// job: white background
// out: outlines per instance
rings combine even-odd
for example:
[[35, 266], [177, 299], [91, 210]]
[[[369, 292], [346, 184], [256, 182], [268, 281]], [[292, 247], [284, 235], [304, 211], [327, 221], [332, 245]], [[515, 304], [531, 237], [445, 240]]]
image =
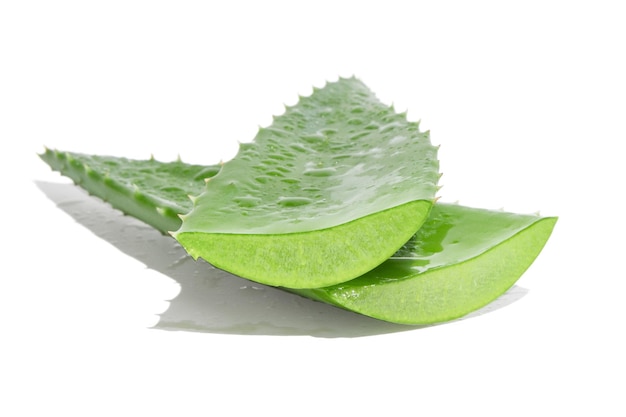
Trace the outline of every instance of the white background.
[[[0, 3], [0, 117], [3, 251], [0, 284], [0, 416], [55, 415], [426, 415], [431, 416], [626, 415], [624, 235], [624, 143], [626, 139], [626, 15], [615, 1], [435, 2], [277, 2], [125, 1], [4, 1]], [[381, 323], [220, 274], [205, 264], [190, 261], [175, 243], [81, 192], [36, 158], [44, 145], [63, 150], [134, 157], [209, 163], [233, 158], [239, 142], [248, 141], [284, 107], [328, 81], [355, 74], [384, 101], [431, 130], [432, 143], [440, 145], [442, 199], [482, 207], [560, 216], [551, 241], [505, 301], [487, 313], [443, 325], [415, 329]]]

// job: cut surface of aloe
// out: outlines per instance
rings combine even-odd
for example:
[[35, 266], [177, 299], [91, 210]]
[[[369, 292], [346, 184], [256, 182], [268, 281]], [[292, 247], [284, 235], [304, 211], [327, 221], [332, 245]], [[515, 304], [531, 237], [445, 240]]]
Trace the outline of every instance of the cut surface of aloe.
[[515, 214], [440, 203], [435, 205], [423, 227], [391, 258], [376, 268], [360, 277], [345, 283], [324, 288], [293, 291], [304, 296], [333, 304], [346, 309], [386, 321], [409, 324], [429, 324], [446, 321], [461, 317], [486, 305], [500, 296], [514, 284], [532, 263], [545, 245], [558, 218]]
[[428, 133], [419, 131], [418, 123], [408, 122], [405, 116], [380, 103], [369, 89], [357, 79], [351, 78], [332, 82], [290, 107], [267, 128], [261, 128], [253, 142], [242, 144], [236, 157], [224, 164], [220, 172], [207, 183], [206, 190], [194, 199], [193, 211], [183, 217], [182, 227], [172, 234], [194, 258], [201, 257], [219, 268], [265, 284], [295, 288], [308, 288], [332, 285], [352, 279], [377, 266], [399, 249], [420, 227], [431, 209], [439, 180], [437, 149], [431, 145]]
[[[548, 239], [556, 222], [556, 218], [508, 213], [439, 203], [434, 206], [427, 220], [416, 234], [386, 262], [357, 278], [341, 284], [317, 289], [285, 289], [303, 296], [386, 321], [408, 324], [430, 324], [458, 318], [482, 307], [498, 297], [514, 284], [535, 259]], [[186, 195], [197, 191], [203, 187], [203, 178], [215, 175], [220, 167], [187, 165], [180, 162], [136, 161], [123, 158], [90, 156], [47, 150], [41, 157], [54, 169], [68, 176], [91, 193], [107, 200], [113, 206], [149, 224], [156, 217], [159, 221], [153, 222], [160, 231], [167, 231], [172, 224], [179, 227], [181, 220], [162, 207], [166, 207], [174, 213], [184, 213], [192, 206]]]

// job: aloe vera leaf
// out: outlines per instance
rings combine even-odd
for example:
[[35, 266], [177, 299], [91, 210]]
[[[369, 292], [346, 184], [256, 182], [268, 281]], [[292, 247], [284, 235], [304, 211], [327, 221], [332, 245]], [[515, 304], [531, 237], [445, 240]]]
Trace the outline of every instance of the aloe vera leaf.
[[165, 163], [154, 160], [136, 160], [117, 157], [90, 155], [57, 151], [46, 148], [44, 153], [39, 155], [50, 167], [68, 177], [91, 194], [108, 202], [114, 207], [125, 213], [141, 220], [164, 233], [178, 229], [182, 223], [178, 215], [191, 211], [192, 203], [187, 195], [200, 193], [204, 189], [205, 179], [214, 176], [220, 169], [219, 165], [211, 166], [190, 165], [178, 161]]
[[[343, 284], [317, 289], [283, 289], [303, 296], [386, 321], [408, 324], [429, 324], [461, 317], [487, 304], [498, 297], [515, 283], [540, 252], [548, 239], [556, 222], [557, 218], [523, 215], [438, 203], [433, 208], [428, 219], [417, 233], [388, 260], [370, 272]], [[72, 178], [92, 194], [102, 196], [114, 196], [108, 201], [116, 208], [135, 207], [129, 214], [147, 223], [161, 207], [166, 206], [183, 213], [192, 206], [186, 195], [202, 187], [203, 181], [198, 177], [210, 177], [218, 171], [218, 166], [204, 167], [154, 161], [138, 161], [121, 158], [91, 156], [47, 150], [41, 157], [53, 168]], [[181, 220], [176, 215], [162, 224], [159, 230], [166, 231], [172, 222], [180, 226]], [[135, 203], [137, 193], [148, 197], [140, 199], [140, 206]], [[167, 189], [170, 184], [178, 184], [180, 191]], [[150, 171], [159, 173], [158, 178], [151, 177]], [[106, 175], [109, 179], [106, 183], [99, 183]]]
[[240, 276], [270, 285], [294, 288], [312, 288], [332, 285], [352, 279], [374, 268], [392, 255], [419, 229], [432, 207], [439, 179], [437, 149], [431, 145], [428, 133], [419, 131], [418, 123], [408, 122], [405, 116], [380, 103], [366, 86], [354, 77], [327, 84], [274, 119], [270, 127], [260, 129], [254, 141], [242, 145], [236, 157], [225, 164], [219, 174], [209, 181], [205, 191], [195, 199], [193, 211], [184, 216], [181, 228], [172, 234], [194, 258], [202, 257], [215, 266]]
[[298, 290], [291, 290], [298, 294], [385, 321], [408, 324], [429, 324], [447, 321], [461, 317], [486, 305], [500, 296], [513, 285], [533, 262], [543, 248], [554, 228], [557, 218], [518, 214], [437, 203], [423, 227], [391, 258], [373, 270], [351, 281], [325, 288]]

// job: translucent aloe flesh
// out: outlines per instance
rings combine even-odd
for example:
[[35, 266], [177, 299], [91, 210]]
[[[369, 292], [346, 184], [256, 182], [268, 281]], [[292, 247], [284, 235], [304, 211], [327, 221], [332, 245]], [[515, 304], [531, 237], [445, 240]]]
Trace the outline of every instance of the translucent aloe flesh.
[[[310, 289], [285, 289], [313, 299], [386, 321], [409, 324], [428, 324], [450, 320], [467, 314], [491, 302], [512, 286], [535, 259], [551, 234], [556, 218], [524, 215], [470, 208], [456, 205], [436, 204], [420, 230], [389, 259], [374, 269], [353, 280], [332, 286]], [[150, 224], [165, 233], [174, 224], [179, 227], [181, 220], [174, 214], [187, 212], [192, 207], [187, 195], [202, 189], [204, 176], [209, 177], [217, 173], [219, 167], [186, 165], [181, 162], [163, 163], [154, 160], [136, 161], [123, 158], [90, 156], [46, 150], [41, 156], [52, 168], [68, 176], [91, 193], [109, 201], [111, 205]]]
[[293, 291], [299, 294], [382, 320], [408, 324], [427, 324], [446, 321], [461, 317], [486, 305], [500, 296], [513, 285], [537, 257], [548, 239], [557, 220], [553, 217], [542, 217], [471, 208], [447, 204], [436, 204], [422, 228], [391, 258], [373, 270], [352, 281], [324, 288]]
[[327, 286], [353, 279], [380, 264], [402, 246], [421, 226], [432, 207], [439, 179], [437, 149], [431, 145], [428, 132], [420, 132], [418, 124], [407, 121], [405, 116], [380, 103], [369, 89], [357, 79], [351, 78], [328, 84], [276, 117], [270, 127], [260, 129], [253, 142], [242, 144], [238, 156], [225, 164], [219, 174], [209, 181], [205, 191], [194, 199], [193, 211], [184, 216], [181, 228], [172, 234], [194, 258], [201, 257], [218, 267], [238, 275], [271, 285], [304, 288]]

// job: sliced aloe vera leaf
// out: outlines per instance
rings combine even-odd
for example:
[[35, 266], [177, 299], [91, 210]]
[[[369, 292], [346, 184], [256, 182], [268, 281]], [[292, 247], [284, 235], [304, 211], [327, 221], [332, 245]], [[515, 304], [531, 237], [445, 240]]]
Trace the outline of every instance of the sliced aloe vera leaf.
[[428, 219], [420, 230], [391, 258], [373, 270], [351, 281], [324, 288], [291, 291], [309, 298], [315, 299], [375, 318], [396, 323], [413, 324], [430, 324], [459, 318], [488, 304], [504, 293], [518, 280], [539, 254], [551, 234], [557, 218], [526, 215], [472, 208], [456, 205], [438, 203], [433, 208]]
[[369, 89], [357, 79], [350, 78], [327, 84], [274, 119], [271, 127], [260, 129], [254, 141], [242, 145], [236, 157], [225, 164], [219, 174], [209, 181], [205, 191], [195, 199], [193, 211], [184, 216], [181, 228], [173, 235], [194, 258], [202, 257], [213, 265], [243, 277], [270, 285], [303, 288], [327, 286], [350, 280], [374, 268], [392, 255], [419, 229], [432, 207], [439, 178], [437, 148], [432, 146], [427, 132], [420, 132], [418, 124], [407, 121], [405, 116], [380, 103]]
[[40, 156], [50, 167], [68, 177], [91, 194], [108, 202], [116, 209], [139, 219], [164, 233], [179, 229], [181, 222], [179, 215], [191, 211], [192, 201], [186, 196], [199, 193], [204, 189], [205, 179], [214, 176], [220, 169], [219, 165], [211, 166], [190, 165], [178, 161], [165, 163], [154, 160], [137, 160], [108, 156], [89, 155], [46, 149]]
[[[360, 277], [340, 285], [308, 290], [283, 288], [303, 296], [386, 321], [409, 324], [431, 324], [461, 317], [487, 304], [498, 297], [514, 284], [541, 251], [552, 231], [557, 219], [493, 211], [439, 203], [434, 206], [427, 220], [419, 231], [385, 263]], [[168, 230], [172, 222], [178, 227], [182, 221], [176, 216], [154, 222], [155, 215], [163, 212], [162, 207], [167, 207], [173, 211], [183, 213], [191, 207], [190, 201], [186, 196], [202, 187], [204, 176], [210, 177], [218, 171], [218, 166], [193, 166], [177, 162], [139, 161], [122, 158], [91, 156], [46, 150], [41, 156], [53, 169], [60, 171], [93, 194], [108, 200], [111, 205], [163, 231]], [[176, 190], [167, 187], [177, 183]], [[137, 195], [145, 196], [137, 201]]]

